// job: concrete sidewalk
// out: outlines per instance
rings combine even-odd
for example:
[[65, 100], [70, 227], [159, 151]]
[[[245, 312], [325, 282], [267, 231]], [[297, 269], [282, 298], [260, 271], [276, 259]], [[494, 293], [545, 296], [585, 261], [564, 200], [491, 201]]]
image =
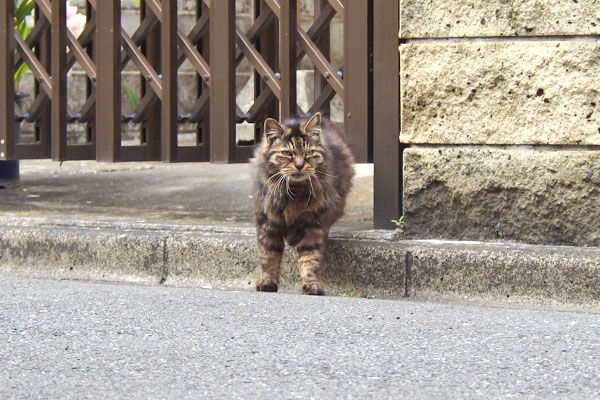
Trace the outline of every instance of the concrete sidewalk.
[[[252, 221], [251, 170], [248, 164], [223, 165], [203, 163], [171, 164], [145, 162], [137, 163], [106, 164], [86, 161], [58, 163], [45, 161], [22, 161], [20, 186], [0, 191], [0, 270], [30, 275], [72, 279], [97, 279], [175, 285], [253, 289], [256, 272], [255, 240]], [[502, 304], [539, 304], [562, 308], [600, 311], [600, 249], [496, 243], [404, 240], [399, 232], [372, 230], [372, 165], [358, 165], [354, 188], [350, 196], [346, 215], [335, 227], [330, 239], [324, 278], [328, 294], [359, 293], [379, 297], [410, 297], [418, 299], [483, 301]], [[286, 251], [283, 270], [282, 291], [299, 291], [294, 251]]]

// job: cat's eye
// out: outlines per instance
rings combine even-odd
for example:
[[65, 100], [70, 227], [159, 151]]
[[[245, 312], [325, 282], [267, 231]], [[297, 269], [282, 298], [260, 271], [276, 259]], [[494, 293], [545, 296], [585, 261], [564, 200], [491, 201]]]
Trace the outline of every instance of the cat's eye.
[[317, 152], [313, 150], [309, 150], [307, 153], [309, 157], [314, 156], [316, 153]]
[[289, 151], [285, 150], [281, 152], [281, 154], [287, 157], [291, 156], [293, 154]]

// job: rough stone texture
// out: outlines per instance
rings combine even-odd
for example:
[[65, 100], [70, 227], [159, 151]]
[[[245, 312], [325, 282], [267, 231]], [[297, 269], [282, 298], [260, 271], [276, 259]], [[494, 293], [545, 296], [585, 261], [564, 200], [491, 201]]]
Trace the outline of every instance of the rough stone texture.
[[[193, 282], [212, 287], [233, 287], [253, 290], [257, 276], [256, 240], [254, 236], [236, 235], [207, 235], [187, 234], [170, 237], [167, 241], [167, 284], [185, 284]], [[363, 292], [380, 296], [398, 296], [404, 294], [405, 278], [404, 251], [390, 243], [360, 241], [356, 240], [333, 239], [328, 242], [327, 255], [323, 270], [323, 280], [327, 293], [356, 292]], [[292, 248], [286, 247], [282, 264], [280, 288], [287, 291], [300, 292], [300, 287], [296, 251]]]
[[600, 306], [600, 253], [599, 249], [551, 248], [540, 246], [532, 246], [488, 244], [457, 243], [453, 244], [415, 246], [411, 256], [410, 275], [408, 289], [409, 296], [419, 299], [430, 298], [455, 298], [465, 296], [473, 296], [487, 298], [504, 299], [508, 302], [520, 302], [528, 298], [546, 299], [564, 303], [593, 303]]
[[173, 235], [167, 239], [167, 247], [168, 251], [167, 262], [168, 275], [166, 283], [176, 285], [197, 282], [204, 286], [215, 287], [227, 286], [242, 289], [251, 289], [256, 279], [255, 269], [257, 265], [257, 260], [255, 254], [255, 241], [253, 236], [249, 235], [232, 236], [228, 235], [191, 234]]
[[400, 46], [401, 60], [401, 141], [408, 143], [502, 144], [559, 144], [600, 145], [600, 88], [593, 77], [600, 76], [600, 44], [596, 41], [580, 41], [488, 42], [408, 44]]
[[0, 227], [0, 267], [37, 276], [74, 279], [88, 279], [158, 283], [162, 279], [163, 269], [164, 245], [161, 239], [150, 232], [116, 232], [112, 230], [71, 228], [67, 229], [52, 227]]
[[467, 0], [400, 0], [400, 38], [473, 37], [506, 36], [591, 35], [600, 33], [600, 0], [522, 0], [518, 1], [496, 0], [483, 1]]
[[600, 246], [600, 226], [597, 221], [600, 210], [600, 151], [545, 151], [528, 149], [452, 148], [411, 148], [404, 151], [404, 201], [405, 235], [412, 238], [434, 238], [480, 240], [505, 239], [532, 243], [561, 244], [584, 246]]

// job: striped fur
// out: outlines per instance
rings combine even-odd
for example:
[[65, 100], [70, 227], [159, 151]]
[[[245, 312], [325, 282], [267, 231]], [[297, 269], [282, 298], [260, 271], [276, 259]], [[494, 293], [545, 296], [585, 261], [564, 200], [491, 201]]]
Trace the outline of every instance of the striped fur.
[[343, 135], [318, 113], [308, 119], [291, 119], [282, 124], [270, 118], [265, 121], [263, 141], [257, 149], [253, 162], [256, 172], [254, 196], [255, 202], [255, 221], [257, 230], [258, 254], [261, 271], [256, 287], [257, 291], [277, 291], [278, 287], [282, 254], [285, 244], [296, 247], [303, 293], [321, 295], [325, 293], [320, 278], [327, 235], [333, 223], [343, 215], [346, 200], [354, 173], [352, 153], [345, 143]]

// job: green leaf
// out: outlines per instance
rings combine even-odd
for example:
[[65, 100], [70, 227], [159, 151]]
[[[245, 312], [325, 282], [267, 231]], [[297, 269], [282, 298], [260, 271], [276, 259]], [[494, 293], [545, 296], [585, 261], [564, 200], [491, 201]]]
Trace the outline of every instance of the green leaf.
[[31, 15], [33, 11], [36, 3], [32, 0], [24, 0], [17, 5], [17, 1], [15, 1], [15, 9], [14, 14], [17, 25], [25, 21], [25, 17]]
[[133, 89], [125, 79], [126, 78], [122, 77], [122, 82], [125, 88], [126, 93], [128, 97], [129, 102], [133, 112], [136, 110], [139, 104], [139, 101]]

